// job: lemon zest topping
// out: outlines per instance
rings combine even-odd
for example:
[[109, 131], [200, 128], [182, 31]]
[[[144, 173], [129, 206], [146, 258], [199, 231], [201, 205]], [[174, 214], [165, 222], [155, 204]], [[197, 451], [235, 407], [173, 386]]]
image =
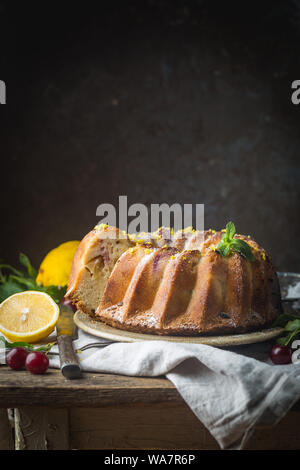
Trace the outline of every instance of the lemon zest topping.
[[99, 224], [94, 227], [95, 230], [101, 230], [109, 227], [109, 225], [107, 224], [101, 223], [103, 224]]
[[185, 228], [182, 230], [184, 233], [194, 233], [195, 231], [192, 226], [189, 226]]

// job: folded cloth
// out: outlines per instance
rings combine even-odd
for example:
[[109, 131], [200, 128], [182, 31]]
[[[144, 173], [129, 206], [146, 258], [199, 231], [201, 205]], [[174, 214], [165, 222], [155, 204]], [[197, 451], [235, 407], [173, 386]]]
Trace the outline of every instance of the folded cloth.
[[[220, 349], [205, 345], [178, 343], [163, 341], [142, 341], [144, 342], [108, 344], [105, 348], [88, 349], [79, 354], [82, 370], [95, 372], [121, 374], [131, 376], [159, 376], [164, 375], [173, 383], [184, 400], [199, 419], [211, 433], [223, 449], [240, 449], [244, 447], [255, 426], [262, 425], [275, 425], [300, 397], [300, 364], [291, 364], [283, 366], [273, 366], [267, 359], [268, 344], [239, 347], [232, 350]], [[98, 339], [79, 330], [79, 337], [74, 343], [74, 348], [79, 349], [88, 344], [97, 342]], [[50, 366], [59, 367], [59, 356], [51, 356]]]

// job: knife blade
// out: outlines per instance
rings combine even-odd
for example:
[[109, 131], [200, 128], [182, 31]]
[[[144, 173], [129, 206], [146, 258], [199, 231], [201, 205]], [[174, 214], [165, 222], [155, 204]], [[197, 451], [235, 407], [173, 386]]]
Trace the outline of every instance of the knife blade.
[[66, 378], [71, 379], [82, 378], [82, 373], [76, 353], [74, 352], [72, 340], [77, 338], [77, 328], [73, 320], [74, 313], [71, 307], [67, 305], [61, 304], [59, 305], [60, 311], [59, 318], [56, 326], [57, 330], [57, 339], [59, 352], [60, 362], [60, 368], [62, 373]]

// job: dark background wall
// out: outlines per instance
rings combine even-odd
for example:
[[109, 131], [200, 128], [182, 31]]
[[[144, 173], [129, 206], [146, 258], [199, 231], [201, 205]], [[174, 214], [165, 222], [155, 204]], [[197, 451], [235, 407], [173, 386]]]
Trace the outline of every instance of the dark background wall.
[[279, 270], [300, 270], [299, 226], [300, 106], [291, 104], [291, 81], [300, 78], [299, 56], [300, 2], [278, 2], [154, 1], [100, 1], [101, 9], [95, 9], [94, 2], [82, 2], [40, 3], [0, 1], [1, 44], [0, 77], [7, 84], [7, 104], [0, 107], [1, 199], [1, 257], [14, 263], [20, 250], [27, 253], [37, 266], [44, 254], [59, 243], [72, 239], [79, 239], [97, 223], [96, 207], [103, 202], [117, 204], [119, 195], [128, 195], [128, 203], [205, 203], [205, 228], [223, 228], [228, 219], [235, 222], [239, 232], [253, 235], [270, 253]]

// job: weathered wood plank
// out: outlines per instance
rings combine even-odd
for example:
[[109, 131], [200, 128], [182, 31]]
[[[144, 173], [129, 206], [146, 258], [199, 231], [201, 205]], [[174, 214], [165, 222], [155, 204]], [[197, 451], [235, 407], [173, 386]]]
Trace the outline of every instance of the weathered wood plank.
[[[171, 382], [164, 378], [131, 377], [109, 374], [83, 373], [83, 379], [70, 381], [64, 378], [59, 370], [50, 370], [42, 376], [33, 376], [26, 371], [13, 371], [5, 366], [0, 366], [0, 385], [1, 407], [14, 408], [23, 406], [82, 407], [99, 407], [117, 403], [121, 404], [132, 403], [148, 403], [169, 402], [183, 403], [183, 400]], [[300, 401], [293, 406], [293, 411], [300, 411]]]
[[61, 409], [41, 407], [29, 407], [25, 408], [15, 409], [15, 446], [16, 450], [65, 450], [69, 449], [69, 415], [67, 409]]
[[[165, 403], [147, 405], [143, 404], [112, 406], [92, 410], [80, 408], [70, 410], [70, 432], [71, 448], [86, 449], [163, 449], [211, 450], [219, 449], [218, 444], [206, 429], [185, 404]], [[277, 426], [257, 430], [247, 446], [248, 450], [300, 450], [299, 427], [299, 412], [290, 412]]]
[[106, 406], [100, 409], [92, 409], [79, 408], [70, 410], [70, 444], [73, 449], [192, 449], [219, 449], [218, 444], [196, 417], [185, 404], [165, 403], [141, 404]]
[[[15, 411], [16, 443], [17, 449], [154, 449], [218, 449], [217, 443], [186, 405], [166, 402], [168, 403], [119, 405], [96, 408], [73, 408], [69, 410], [43, 407], [27, 407]], [[292, 449], [300, 450], [300, 443], [298, 431], [299, 419], [299, 412], [291, 412], [275, 427], [271, 428], [257, 429], [246, 449], [261, 450], [269, 449], [286, 450]]]
[[5, 408], [0, 408], [0, 450], [10, 450], [14, 448], [13, 437], [12, 432], [12, 428], [9, 422], [8, 415], [8, 410]]
[[246, 448], [250, 450], [300, 450], [299, 421], [299, 411], [290, 411], [276, 426], [272, 427], [259, 428], [255, 430], [254, 434]]
[[12, 371], [5, 367], [0, 367], [0, 393], [2, 406], [12, 407], [29, 406], [51, 406], [58, 407], [85, 406], [94, 407], [118, 403], [147, 402], [173, 401], [182, 403], [182, 399], [173, 385], [167, 380], [163, 378], [140, 378], [103, 374], [84, 373], [83, 379], [69, 381], [57, 370], [50, 370], [43, 376], [33, 376], [26, 371]]

